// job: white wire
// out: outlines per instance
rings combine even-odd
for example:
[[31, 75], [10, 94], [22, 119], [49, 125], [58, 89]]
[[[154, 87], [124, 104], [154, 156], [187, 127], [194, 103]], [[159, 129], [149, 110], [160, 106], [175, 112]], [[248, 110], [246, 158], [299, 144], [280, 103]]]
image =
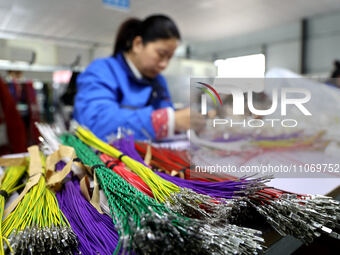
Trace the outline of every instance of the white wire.
[[[42, 147], [43, 151], [46, 155], [50, 155], [51, 154], [55, 151], [59, 149], [59, 146], [61, 143], [60, 139], [59, 139], [57, 134], [63, 132], [57, 128], [59, 127], [52, 127], [51, 125], [40, 123], [36, 123], [36, 125], [42, 137], [41, 142], [42, 140]], [[100, 206], [104, 213], [111, 217], [110, 210], [108, 204], [107, 198], [102, 190], [100, 190]], [[80, 173], [79, 171], [79, 167], [77, 167], [77, 165], [72, 164], [72, 170], [74, 174], [81, 178], [84, 173]], [[90, 181], [94, 180], [92, 179], [94, 178], [90, 177]]]

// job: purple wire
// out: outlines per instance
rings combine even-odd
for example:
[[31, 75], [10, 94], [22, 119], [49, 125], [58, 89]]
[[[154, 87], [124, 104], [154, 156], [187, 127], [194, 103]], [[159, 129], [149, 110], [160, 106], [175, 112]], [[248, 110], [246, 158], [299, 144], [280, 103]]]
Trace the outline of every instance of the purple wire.
[[139, 162], [148, 167], [145, 163], [141, 156], [138, 153], [135, 148], [134, 141], [134, 139], [132, 135], [126, 135], [125, 137], [114, 141], [112, 145], [123, 153], [134, 159]]
[[277, 140], [283, 140], [296, 138], [300, 137], [302, 132], [298, 131], [291, 134], [285, 134], [274, 136], [264, 136], [260, 135], [255, 137], [256, 142], [257, 141], [266, 140], [276, 141]]
[[254, 140], [258, 141], [267, 140], [272, 141], [297, 138], [302, 135], [300, 134], [303, 132], [299, 131], [291, 134], [283, 134], [275, 136], [271, 136], [255, 135], [250, 135], [252, 134], [246, 135], [234, 135], [227, 139], [223, 138], [218, 138], [211, 140], [214, 142], [234, 142], [242, 140]]
[[[258, 187], [262, 187], [262, 179], [258, 179], [250, 180], [243, 179], [235, 181], [209, 182], [187, 180], [176, 177], [164, 173], [154, 172], [161, 177], [175, 184], [180, 187], [187, 188], [191, 189], [198, 193], [207, 195], [211, 196], [215, 198], [224, 198], [228, 199], [238, 197], [246, 194], [250, 190], [257, 189]], [[114, 142], [114, 146], [122, 152], [132, 158], [146, 165], [143, 160], [136, 150], [134, 145], [134, 141], [132, 136], [127, 136]]]
[[191, 189], [198, 193], [208, 195], [217, 198], [224, 198], [229, 199], [241, 196], [246, 195], [247, 191], [251, 190], [255, 188], [256, 189], [263, 185], [259, 180], [246, 180], [244, 179], [236, 181], [207, 182], [190, 180], [182, 179], [178, 177], [172, 176], [165, 173], [155, 172], [157, 174], [161, 177], [175, 184], [180, 187], [187, 188]]
[[[73, 178], [66, 183], [64, 188], [56, 195], [58, 200], [59, 206], [62, 211], [69, 222], [73, 231], [74, 231], [79, 240], [79, 245], [78, 247], [82, 254], [94, 255], [101, 254], [112, 254], [118, 244], [119, 237], [112, 220], [109, 216], [100, 213], [85, 199], [80, 190], [79, 181], [75, 178]], [[57, 170], [61, 170], [65, 164], [64, 162], [59, 162], [56, 167]], [[71, 177], [71, 174], [67, 177]]]

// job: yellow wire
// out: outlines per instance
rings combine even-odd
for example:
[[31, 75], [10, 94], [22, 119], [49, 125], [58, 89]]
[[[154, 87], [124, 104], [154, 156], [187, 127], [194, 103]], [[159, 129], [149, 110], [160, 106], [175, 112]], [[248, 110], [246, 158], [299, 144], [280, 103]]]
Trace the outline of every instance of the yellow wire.
[[[38, 225], [40, 228], [45, 227], [51, 227], [53, 223], [55, 227], [56, 226], [70, 226], [66, 218], [61, 211], [58, 204], [55, 194], [46, 186], [46, 182], [45, 177], [41, 176], [37, 184], [28, 191], [23, 198], [18, 204], [14, 210], [7, 216], [3, 223], [2, 235], [7, 237], [15, 230], [23, 230], [27, 226], [31, 226]], [[43, 175], [44, 175], [46, 171], [45, 166], [45, 160], [42, 156]]]
[[[0, 190], [4, 191], [9, 195], [17, 189], [23, 186], [21, 185], [16, 186], [19, 181], [27, 171], [27, 161], [25, 166], [20, 166], [10, 167], [6, 168], [3, 178], [2, 178]], [[6, 242], [12, 252], [12, 248], [11, 248], [7, 239], [3, 234], [2, 231], [3, 226], [2, 225], [2, 221], [5, 203], [5, 198], [2, 196], [0, 196], [0, 233], [1, 237], [0, 244], [0, 255], [4, 255], [4, 251], [3, 240]]]
[[314, 143], [317, 139], [321, 137], [324, 133], [322, 130], [320, 133], [319, 131], [316, 135], [308, 137], [304, 139], [298, 138], [294, 138], [282, 140], [268, 141], [254, 141], [253, 144], [263, 148], [278, 148], [276, 147], [283, 148], [287, 148], [292, 147], [298, 145], [309, 145]]
[[[162, 178], [156, 174], [150, 169], [139, 162], [127, 156], [120, 158], [126, 165], [128, 167], [142, 179], [151, 189], [156, 200], [163, 202], [174, 192], [180, 192], [180, 188], [176, 185]], [[77, 136], [85, 143], [106, 154], [113, 157], [118, 158], [123, 154], [120, 151], [109, 145], [95, 136], [94, 134], [87, 130], [79, 126], [76, 131]]]

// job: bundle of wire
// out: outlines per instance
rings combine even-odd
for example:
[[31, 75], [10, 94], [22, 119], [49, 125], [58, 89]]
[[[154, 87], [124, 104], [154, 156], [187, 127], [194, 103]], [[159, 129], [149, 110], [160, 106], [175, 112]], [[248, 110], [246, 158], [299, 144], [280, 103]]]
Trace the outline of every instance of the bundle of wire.
[[[125, 154], [139, 162], [147, 166], [142, 158], [146, 156], [147, 150], [147, 146], [150, 146], [151, 150], [152, 157], [150, 165], [160, 170], [164, 170], [170, 172], [177, 171], [177, 173], [183, 173], [183, 178], [188, 179], [202, 181], [210, 181], [219, 182], [225, 180], [238, 179], [226, 174], [224, 177], [218, 176], [211, 174], [199, 173], [199, 176], [195, 171], [191, 171], [190, 168], [189, 152], [185, 150], [175, 150], [167, 148], [157, 148], [149, 144], [142, 142], [135, 142], [132, 135], [127, 135], [123, 137], [112, 142], [113, 146]], [[165, 158], [163, 154], [167, 156]]]
[[[66, 183], [61, 191], [57, 193], [57, 198], [62, 211], [68, 220], [72, 228], [79, 240], [79, 249], [82, 254], [94, 255], [99, 254], [112, 254], [117, 246], [119, 238], [111, 218], [104, 214], [100, 214], [95, 207], [90, 204], [81, 193], [79, 182], [76, 177], [72, 177], [70, 172], [69, 176], [70, 180]], [[59, 162], [56, 166], [56, 170], [61, 170], [65, 164], [64, 162]]]
[[180, 187], [162, 178], [153, 172], [152, 170], [141, 163], [131, 158], [98, 138], [91, 132], [79, 126], [76, 130], [77, 135], [82, 141], [96, 149], [113, 157], [117, 158], [126, 164], [126, 166], [139, 176], [150, 188], [152, 191], [155, 199], [160, 202], [167, 203], [167, 206], [172, 210], [190, 218], [212, 218], [225, 217], [224, 211], [230, 209], [222, 207], [230, 207], [225, 203], [217, 203], [211, 196], [196, 193], [190, 189]]
[[[43, 168], [41, 177], [39, 179], [38, 183], [29, 190], [11, 213], [7, 216], [3, 222], [2, 234], [8, 239], [10, 246], [5, 247], [5, 251], [11, 251], [15, 254], [72, 254], [77, 246], [77, 239], [67, 220], [59, 208], [57, 200], [54, 193], [46, 186], [44, 162], [43, 156], [41, 159]], [[38, 149], [35, 145], [31, 151], [40, 158]], [[31, 163], [33, 158], [30, 158], [30, 165], [29, 169], [32, 169]]]
[[307, 147], [314, 148], [319, 148], [320, 146], [324, 147], [323, 146], [327, 145], [328, 141], [322, 141], [320, 140], [322, 136], [323, 136], [325, 132], [319, 132], [319, 133], [309, 136], [304, 136], [285, 139], [277, 139], [275, 140], [271, 139], [267, 139], [257, 140], [251, 143], [261, 148], [266, 149], [287, 149], [291, 150], [294, 149], [309, 148]]
[[228, 138], [220, 137], [213, 139], [214, 142], [232, 142], [244, 140], [260, 141], [265, 140], [275, 141], [276, 140], [284, 140], [301, 137], [304, 133], [300, 130], [295, 132], [289, 133], [276, 134], [268, 135], [267, 133], [268, 131], [261, 132], [261, 129], [256, 131], [260, 131], [260, 133], [255, 132], [249, 133], [243, 134], [245, 133], [239, 133], [235, 130], [227, 134]]
[[154, 174], [152, 170], [137, 161], [132, 159], [124, 154], [113, 147], [104, 142], [97, 138], [94, 134], [87, 130], [81, 127], [77, 127], [76, 134], [79, 138], [81, 140], [92, 147], [108, 155], [118, 159], [125, 163], [127, 167], [128, 167], [144, 180], [144, 182], [150, 187], [153, 192], [155, 199], [163, 203], [172, 193], [178, 193], [181, 191], [179, 187], [170, 182], [164, 180], [160, 177]]
[[[236, 179], [228, 181], [216, 182], [212, 183], [208, 182], [185, 180], [180, 178], [163, 173], [156, 173], [164, 179], [173, 183], [181, 187], [190, 189], [200, 194], [204, 194], [216, 198], [222, 198], [231, 199], [236, 197], [243, 196], [254, 193], [255, 191], [260, 190], [265, 186], [262, 184], [270, 180], [269, 177], [260, 178], [254, 179]], [[126, 155], [142, 163], [144, 163], [142, 159], [138, 154], [134, 146], [133, 140], [129, 136], [119, 139], [113, 143]], [[104, 163], [108, 162], [107, 165], [108, 167], [112, 166], [110, 159], [104, 153], [102, 157]], [[152, 147], [152, 153], [153, 153], [156, 152], [156, 157], [160, 155], [156, 149]], [[168, 156], [172, 155], [170, 149], [165, 149]], [[125, 170], [126, 173], [130, 171]], [[152, 154], [153, 158], [154, 154]], [[137, 178], [137, 182], [139, 181]]]
[[[243, 198], [244, 203], [238, 200], [238, 206], [233, 206], [240, 214], [233, 213], [233, 217], [230, 218], [233, 223], [244, 221], [248, 221], [249, 215], [249, 207], [254, 207], [259, 214], [263, 216], [263, 219], [267, 222], [281, 235], [291, 235], [307, 243], [311, 242], [322, 233], [327, 234], [335, 238], [340, 239], [339, 230], [340, 232], [340, 203], [328, 197], [308, 195], [301, 195], [292, 193], [269, 187], [265, 187], [253, 193], [249, 193], [247, 197]], [[211, 196], [228, 198], [230, 194], [219, 191], [224, 188], [223, 183], [228, 183], [228, 181], [222, 182], [205, 182], [200, 182], [184, 180], [164, 173], [156, 173], [177, 185], [193, 189], [199, 193], [208, 194]], [[234, 216], [237, 218], [242, 217], [242, 220], [234, 220]], [[255, 187], [259, 188], [262, 186], [257, 186], [255, 178]], [[242, 209], [236, 207], [246, 207]]]
[[[254, 189], [260, 189], [253, 194], [251, 191], [248, 198], [244, 198], [243, 201], [247, 201], [243, 206], [253, 206], [259, 214], [263, 216], [266, 221], [281, 235], [292, 235], [306, 243], [311, 243], [317, 237], [324, 233], [340, 240], [340, 223], [340, 203], [328, 197], [320, 196], [313, 196], [299, 195], [268, 187], [261, 189], [262, 182], [256, 179], [249, 181], [254, 183]], [[179, 186], [190, 188], [199, 193], [206, 194], [215, 197], [230, 198], [236, 195], [247, 195], [246, 190], [241, 190], [241, 194], [237, 193], [237, 184], [235, 184], [235, 180], [231, 181], [217, 182], [205, 182], [184, 180], [164, 173], [156, 173]], [[248, 217], [246, 210], [235, 217], [242, 217], [244, 221], [247, 221], [243, 218]], [[238, 206], [242, 206], [242, 201], [238, 201]], [[241, 212], [235, 205], [233, 208]], [[231, 187], [225, 184], [231, 182]], [[232, 222], [237, 222], [231, 217]], [[230, 187], [233, 191], [227, 191]], [[239, 185], [242, 185], [242, 181]]]
[[[150, 146], [153, 157], [152, 159], [152, 163], [157, 164], [163, 164], [165, 165], [170, 164], [171, 170], [176, 169], [185, 169], [190, 168], [190, 161], [188, 155], [190, 154], [184, 150], [174, 150], [167, 148], [157, 148], [149, 144], [142, 142], [135, 142], [133, 136], [134, 135], [124, 134], [124, 136], [119, 139], [116, 139], [112, 144], [113, 146], [122, 152], [129, 151], [129, 156], [134, 159], [145, 165], [143, 160], [139, 154], [145, 155], [147, 151], [147, 147]], [[164, 169], [169, 170], [163, 167], [161, 167]], [[134, 147], [136, 149], [130, 149]]]
[[[275, 230], [282, 235], [290, 234], [300, 239], [306, 243], [312, 242], [314, 238], [318, 236], [322, 233], [328, 234], [335, 238], [340, 237], [336, 232], [340, 218], [340, 211], [339, 202], [323, 196], [312, 196], [300, 195], [280, 190], [274, 188], [264, 187], [263, 182], [267, 181], [266, 177], [252, 180], [236, 180], [220, 182], [205, 182], [184, 180], [164, 173], [157, 173], [162, 177], [180, 186], [192, 189], [199, 193], [205, 194], [219, 198], [233, 198], [234, 193], [241, 192], [242, 195], [247, 195], [247, 191], [251, 185], [258, 191], [248, 193], [249, 197], [248, 203], [252, 206], [272, 225]], [[123, 149], [125, 154], [134, 155], [130, 140], [122, 138], [119, 143], [120, 148]], [[321, 134], [310, 138], [309, 142], [318, 138]], [[246, 189], [237, 188], [243, 185], [248, 187]]]
[[[61, 142], [58, 136], [61, 132], [62, 132], [58, 126], [52, 126], [47, 124], [39, 123], [35, 123], [39, 131], [41, 136], [40, 137], [41, 142], [40, 146], [46, 155], [50, 155], [59, 149]], [[100, 196], [100, 208], [104, 213], [110, 217], [111, 217], [110, 209], [109, 209], [107, 200], [103, 191], [104, 190], [100, 190], [99, 193], [100, 193], [99, 198]], [[84, 174], [84, 170], [83, 167], [79, 167], [74, 164], [72, 166], [72, 172], [80, 178]]]
[[6, 238], [7, 237], [3, 237], [2, 232], [2, 222], [5, 203], [7, 199], [11, 194], [12, 193], [18, 189], [19, 189], [25, 185], [24, 183], [20, 185], [18, 185], [19, 181], [22, 179], [25, 174], [27, 170], [27, 165], [22, 165], [24, 166], [16, 166], [8, 167], [6, 168], [1, 181], [0, 194], [0, 233], [1, 237], [0, 246], [0, 255], [4, 255], [3, 239], [6, 243], [8, 247], [9, 244]]
[[124, 134], [123, 135], [121, 138], [117, 139], [112, 142], [112, 145], [119, 150], [127, 155], [124, 151], [128, 151], [129, 152], [128, 156], [145, 165], [146, 166], [147, 166], [144, 161], [141, 157], [136, 150], [130, 150], [130, 148], [135, 146], [135, 142], [133, 136], [134, 135]]
[[327, 141], [322, 141], [321, 139], [324, 133], [325, 132], [319, 132], [318, 134], [310, 136], [303, 136], [295, 138], [283, 139], [267, 139], [257, 140], [249, 143], [256, 146], [255, 149], [247, 151], [240, 153], [244, 155], [244, 161], [241, 163], [244, 164], [249, 161], [253, 158], [262, 154], [269, 153], [273, 152], [273, 151], [277, 152], [281, 152], [299, 150], [303, 149], [306, 150], [319, 150], [325, 148], [329, 142]]
[[[187, 157], [182, 157], [179, 155], [183, 154], [187, 154], [186, 151], [182, 151], [179, 153], [176, 151], [164, 148], [157, 148], [153, 146], [151, 148], [152, 159], [150, 163], [153, 167], [159, 168], [170, 171], [175, 170], [179, 171], [184, 169], [189, 169], [190, 167], [190, 162], [189, 162]], [[145, 156], [147, 149], [148, 144], [139, 142], [135, 144], [136, 151], [137, 150], [141, 155]], [[121, 144], [126, 144], [127, 147], [128, 145], [126, 139], [124, 138], [125, 139], [120, 139], [120, 144], [116, 144], [119, 146]], [[123, 148], [119, 148], [123, 151], [123, 150], [125, 146], [120, 146]]]
[[143, 180], [137, 175], [130, 171], [129, 171], [125, 168], [125, 164], [116, 159], [113, 158], [105, 154], [100, 154], [100, 159], [105, 163], [107, 167], [111, 169], [116, 173], [126, 180], [129, 183], [137, 189], [142, 192], [146, 195], [153, 198], [153, 194], [151, 190]]
[[[339, 202], [334, 200], [329, 197], [296, 194], [272, 188], [267, 187], [252, 194], [250, 194], [246, 197], [241, 199], [244, 200], [244, 204], [240, 201], [238, 201], [238, 206], [233, 207], [238, 210], [242, 209], [244, 213], [240, 213], [237, 217], [246, 215], [239, 222], [244, 221], [248, 221], [248, 208], [251, 207], [255, 208], [258, 213], [263, 216], [263, 219], [271, 225], [276, 231], [282, 235], [291, 235], [301, 240], [306, 243], [312, 242], [314, 238], [320, 236], [321, 233], [328, 234], [335, 238], [339, 238], [340, 215], [339, 211], [340, 209]], [[216, 185], [216, 182], [212, 182], [212, 185]], [[206, 181], [210, 181], [208, 178]], [[232, 222], [235, 223], [234, 219]], [[195, 191], [200, 192], [200, 190]]]
[[91, 149], [74, 136], [66, 134], [60, 137], [64, 144], [74, 147], [79, 158], [93, 169], [98, 178], [100, 186], [102, 187], [107, 197], [111, 212], [115, 225], [119, 232], [120, 240], [115, 252], [116, 253], [122, 248], [124, 253], [126, 250], [132, 248], [136, 253], [159, 254], [165, 254], [169, 253], [174, 254], [226, 254], [230, 253], [237, 254], [257, 254], [259, 250], [263, 249], [262, 245], [263, 239], [259, 236], [261, 232], [252, 229], [240, 227], [229, 224], [214, 224], [205, 220], [191, 219], [172, 213], [165, 205], [160, 203], [138, 191], [118, 175], [104, 165]]
[[266, 220], [276, 231], [282, 235], [291, 235], [299, 239], [308, 244], [312, 242], [314, 238], [319, 237], [322, 233], [329, 235], [334, 238], [340, 239], [340, 202], [334, 200], [329, 197], [318, 195], [304, 195], [296, 194], [272, 188], [266, 188], [249, 196], [249, 198], [245, 200], [248, 205], [253, 206]]
[[263, 189], [264, 183], [270, 180], [266, 177], [262, 178], [250, 179], [237, 179], [228, 181], [216, 182], [205, 182], [201, 181], [187, 180], [183, 179], [163, 173], [158, 172], [157, 174], [163, 178], [174, 183], [179, 186], [191, 189], [198, 193], [208, 195], [217, 198], [223, 198], [230, 199], [251, 194], [256, 191]]
[[280, 135], [272, 137], [253, 136], [236, 139], [220, 139], [216, 142], [200, 138], [193, 132], [191, 142], [195, 151], [193, 161], [197, 166], [201, 164], [197, 161], [201, 161], [209, 153], [222, 158], [232, 156], [236, 156], [243, 160], [239, 164], [245, 164], [253, 158], [266, 153], [291, 151], [298, 150], [322, 150], [330, 143], [322, 137], [326, 133], [322, 131], [314, 135], [308, 135], [298, 132], [293, 135]]
[[[229, 175], [219, 176], [212, 174], [208, 174], [201, 172], [197, 174], [197, 172], [190, 169], [190, 162], [188, 156], [189, 152], [185, 150], [174, 150], [167, 148], [157, 148], [151, 145], [141, 142], [136, 142], [135, 147], [136, 151], [141, 155], [136, 157], [134, 157], [135, 154], [128, 155], [141, 163], [145, 163], [144, 162], [141, 157], [145, 157], [147, 150], [147, 146], [151, 146], [151, 150], [152, 158], [149, 164], [154, 168], [161, 171], [165, 170], [166, 172], [171, 174], [175, 174], [182, 177], [182, 179], [187, 179], [200, 181], [207, 182], [205, 181], [221, 182], [225, 180], [238, 179]], [[116, 146], [122, 146], [118, 148], [127, 155], [126, 151], [127, 151], [124, 140], [125, 138], [117, 140], [120, 141], [113, 144]], [[133, 151], [129, 145], [128, 150]]]

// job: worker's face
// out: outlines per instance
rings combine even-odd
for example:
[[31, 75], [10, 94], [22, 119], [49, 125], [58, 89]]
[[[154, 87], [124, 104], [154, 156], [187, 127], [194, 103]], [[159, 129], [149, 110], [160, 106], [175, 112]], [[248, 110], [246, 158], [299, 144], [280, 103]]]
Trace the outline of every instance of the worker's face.
[[169, 62], [173, 55], [176, 49], [179, 44], [179, 40], [174, 38], [170, 39], [161, 39], [153, 42], [149, 42], [145, 44], [142, 41], [141, 37], [136, 37], [134, 41], [132, 50], [135, 56], [136, 66], [143, 75], [150, 78], [153, 78], [161, 72], [168, 66]]

